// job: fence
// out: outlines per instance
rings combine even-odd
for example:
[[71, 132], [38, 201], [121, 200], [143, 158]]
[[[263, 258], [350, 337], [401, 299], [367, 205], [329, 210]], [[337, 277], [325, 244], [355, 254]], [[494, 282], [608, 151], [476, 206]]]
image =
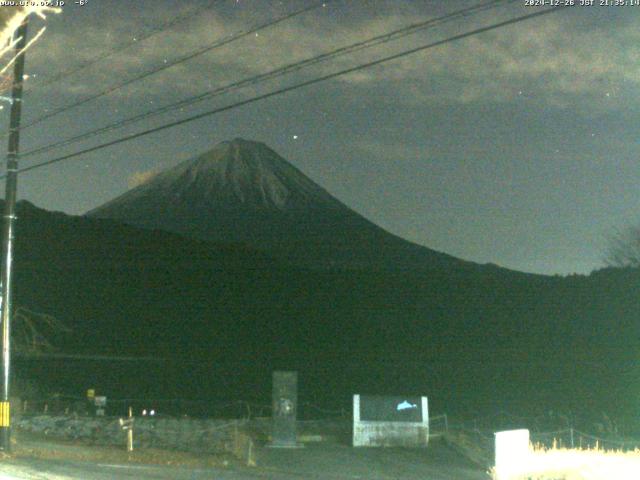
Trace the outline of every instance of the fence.
[[632, 451], [640, 447], [640, 439], [629, 436], [620, 435], [614, 425], [601, 434], [587, 433], [582, 428], [578, 429], [570, 425], [571, 420], [568, 416], [554, 415], [551, 419], [548, 414], [535, 417], [525, 417], [501, 411], [491, 415], [483, 416], [461, 422], [448, 422], [447, 428], [448, 432], [445, 436], [450, 445], [475, 463], [489, 469], [493, 466], [495, 458], [495, 432], [525, 428], [529, 429], [531, 443], [535, 446], [546, 449], [563, 448]]
[[640, 440], [633, 434], [623, 435], [617, 425], [603, 414], [603, 419], [596, 422], [585, 420], [578, 422], [570, 415], [565, 415], [555, 412], [529, 417], [514, 414], [501, 410], [492, 414], [450, 424], [449, 428], [454, 431], [465, 432], [481, 438], [488, 439], [493, 438], [493, 432], [526, 428], [531, 432], [532, 443], [548, 447], [555, 445], [570, 448], [594, 448], [597, 444], [600, 448], [613, 449], [633, 449], [640, 446]]
[[[113, 416], [125, 415], [129, 407], [133, 407], [136, 417], [153, 411], [155, 415], [178, 417], [205, 418], [250, 418], [269, 415], [272, 406], [244, 401], [222, 402], [218, 403], [202, 400], [191, 400], [167, 398], [161, 399], [149, 399], [129, 398], [117, 399], [107, 398], [106, 414]], [[91, 406], [86, 397], [56, 396], [46, 399], [36, 399], [12, 400], [12, 411], [22, 414], [75, 414], [83, 416], [90, 414]]]
[[[207, 400], [191, 400], [176, 398], [146, 399], [138, 398], [125, 398], [117, 399], [107, 398], [106, 415], [117, 416], [126, 415], [129, 407], [133, 407], [135, 416], [140, 416], [153, 410], [155, 415], [177, 417], [204, 418], [239, 418], [250, 419], [270, 416], [272, 407], [270, 404], [239, 400], [228, 402], [218, 402]], [[90, 414], [90, 405], [85, 397], [57, 395], [46, 399], [12, 399], [12, 412], [23, 414], [68, 414], [86, 415]], [[308, 420], [317, 419], [350, 419], [351, 411], [345, 408], [339, 409], [328, 409], [309, 402], [299, 402], [299, 418]]]

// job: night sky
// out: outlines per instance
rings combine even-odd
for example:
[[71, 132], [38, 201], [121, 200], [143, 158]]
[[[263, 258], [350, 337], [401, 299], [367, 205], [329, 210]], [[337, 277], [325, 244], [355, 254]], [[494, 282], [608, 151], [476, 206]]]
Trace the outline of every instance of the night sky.
[[[346, 204], [389, 231], [414, 242], [475, 262], [492, 262], [512, 269], [550, 274], [587, 273], [602, 266], [608, 235], [640, 220], [638, 146], [640, 98], [640, 7], [576, 6], [428, 50], [348, 75], [268, 99], [20, 175], [19, 196], [45, 208], [79, 215], [126, 191], [150, 174], [210, 149], [217, 143], [237, 137], [263, 141]], [[93, 94], [230, 35], [315, 3], [311, 1], [220, 0], [88, 0], [84, 7], [68, 1], [61, 14], [48, 16], [46, 34], [27, 54], [24, 124], [47, 112]], [[24, 151], [97, 128], [259, 73], [477, 3], [473, 1], [335, 0], [317, 9], [227, 45], [24, 130], [21, 147]], [[541, 9], [519, 0], [274, 80], [216, 98], [42, 155], [21, 159], [22, 167], [367, 61]], [[147, 33], [198, 6], [197, 15], [56, 83], [42, 86], [48, 79]], [[9, 112], [7, 103], [0, 113], [0, 130], [6, 131]], [[33, 35], [44, 23], [37, 19], [29, 26]]]

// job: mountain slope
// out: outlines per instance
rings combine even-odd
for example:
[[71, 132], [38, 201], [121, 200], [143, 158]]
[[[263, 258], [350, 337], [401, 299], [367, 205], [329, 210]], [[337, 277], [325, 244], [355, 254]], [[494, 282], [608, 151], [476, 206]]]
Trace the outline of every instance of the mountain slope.
[[166, 232], [153, 232], [112, 221], [50, 213], [24, 203], [18, 206], [15, 266], [15, 304], [55, 316], [74, 330], [53, 340], [66, 353], [140, 355], [158, 358], [158, 362], [130, 363], [16, 359], [16, 369], [34, 381], [73, 397], [94, 386], [111, 398], [184, 398], [225, 401], [241, 398], [269, 404], [271, 370], [288, 368], [300, 372], [300, 398], [320, 405], [348, 406], [353, 392], [427, 394], [434, 411], [478, 416], [504, 409], [526, 416], [548, 411], [601, 412], [636, 423], [637, 352], [640, 270], [614, 270], [567, 278], [518, 275], [500, 269], [420, 271], [322, 270], [286, 266], [251, 249], [197, 241]]
[[112, 219], [140, 227], [165, 230], [204, 240], [246, 244], [270, 252], [291, 262], [303, 265], [399, 269], [450, 268], [468, 267], [472, 264], [409, 242], [387, 232], [347, 207], [264, 144], [239, 139], [217, 145], [213, 150], [161, 173], [146, 183], [87, 213], [88, 217]]

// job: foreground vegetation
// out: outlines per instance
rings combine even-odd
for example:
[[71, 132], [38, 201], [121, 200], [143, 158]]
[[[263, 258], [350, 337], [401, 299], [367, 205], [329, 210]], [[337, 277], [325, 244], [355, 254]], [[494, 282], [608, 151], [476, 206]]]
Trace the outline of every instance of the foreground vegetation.
[[636, 480], [640, 471], [640, 450], [627, 452], [619, 451], [607, 451], [599, 448], [589, 449], [577, 449], [534, 447], [531, 452], [528, 461], [519, 465], [507, 466], [504, 471], [497, 472], [493, 468], [492, 473], [494, 480], [607, 480], [611, 479], [622, 480]]

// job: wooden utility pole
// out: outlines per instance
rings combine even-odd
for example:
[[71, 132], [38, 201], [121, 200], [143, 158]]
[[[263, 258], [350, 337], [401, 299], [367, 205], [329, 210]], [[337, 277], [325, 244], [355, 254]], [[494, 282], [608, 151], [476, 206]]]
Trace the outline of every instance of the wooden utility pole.
[[10, 406], [9, 402], [11, 371], [10, 331], [12, 312], [12, 277], [15, 210], [17, 191], [17, 177], [20, 127], [25, 57], [25, 51], [27, 32], [27, 20], [26, 17], [13, 36], [18, 40], [15, 46], [16, 60], [14, 66], [14, 72], [7, 158], [7, 164], [2, 255], [1, 287], [2, 291], [1, 321], [2, 341], [2, 398], [0, 402], [0, 449], [6, 452], [11, 451]]

